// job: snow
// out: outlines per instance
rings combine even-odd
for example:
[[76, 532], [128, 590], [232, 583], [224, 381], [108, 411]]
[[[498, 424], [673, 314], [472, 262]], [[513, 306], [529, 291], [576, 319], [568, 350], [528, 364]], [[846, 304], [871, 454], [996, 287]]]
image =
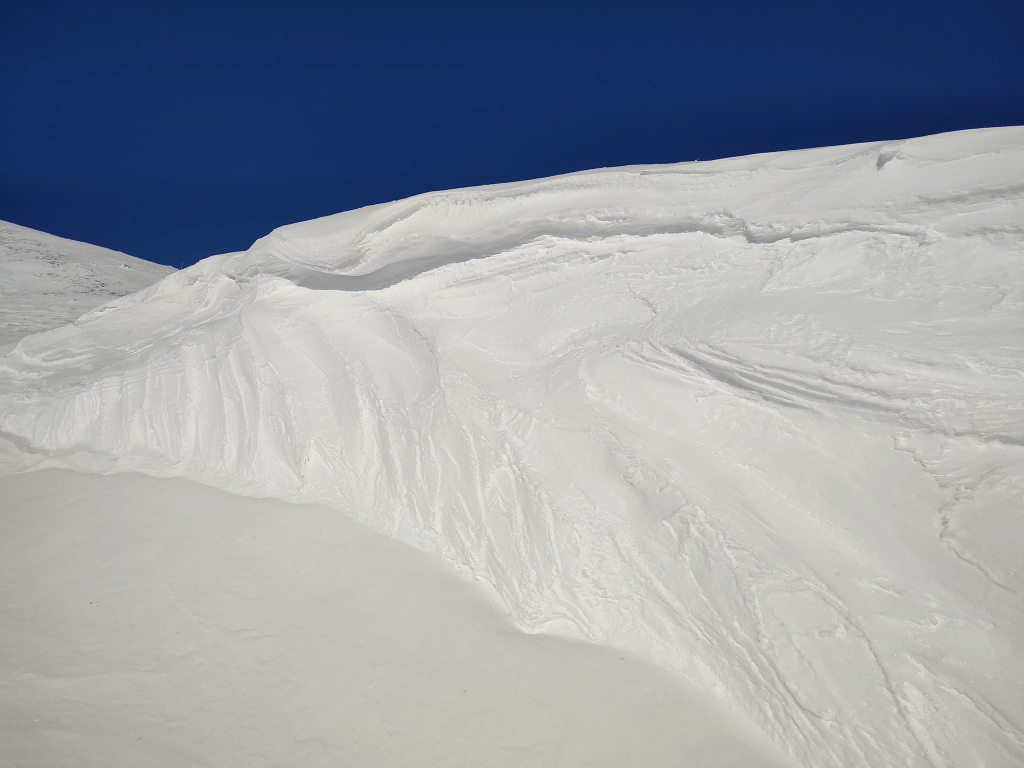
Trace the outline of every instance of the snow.
[[429, 194], [277, 229], [245, 252], [215, 256], [64, 326], [23, 339], [0, 363], [0, 427], [8, 442], [3, 463], [8, 473], [47, 468], [185, 478], [246, 496], [325, 505], [396, 539], [439, 554], [458, 570], [492, 586], [519, 628], [622, 650], [677, 675], [744, 716], [804, 766], [1015, 766], [1024, 762], [1024, 630], [1019, 553], [1024, 537], [1024, 128], [1006, 128], [706, 162], [599, 170], [542, 180]]
[[135, 292], [151, 285], [175, 270], [100, 247], [61, 238], [6, 222], [0, 221], [0, 352], [6, 351], [23, 336], [57, 327], [73, 321], [86, 312], [111, 300]]
[[494, 599], [438, 566], [432, 558], [371, 532], [328, 508], [238, 497], [180, 479], [155, 479], [132, 473], [112, 477], [48, 470], [0, 479], [0, 495], [10, 506], [0, 522], [0, 727], [1, 765], [189, 766], [340, 766], [579, 766], [674, 765], [682, 754], [693, 765], [784, 767], [765, 739], [650, 665], [606, 649], [517, 633]]

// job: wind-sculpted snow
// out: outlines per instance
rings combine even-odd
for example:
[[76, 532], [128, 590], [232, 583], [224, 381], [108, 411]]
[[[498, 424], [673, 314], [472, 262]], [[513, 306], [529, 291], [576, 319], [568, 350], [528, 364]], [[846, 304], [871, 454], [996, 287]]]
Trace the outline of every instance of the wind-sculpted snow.
[[17, 448], [8, 465], [180, 475], [244, 494], [325, 503], [378, 530], [432, 551], [494, 586], [521, 627], [579, 637], [631, 651], [705, 687], [755, 722], [806, 766], [1015, 766], [1024, 760], [1024, 621], [1018, 553], [1024, 541], [1024, 129], [1014, 128], [698, 163], [603, 170], [537, 181], [430, 194], [279, 229], [243, 253], [214, 257], [62, 328], [24, 339], [0, 364], [0, 427]]
[[149, 286], [173, 271], [170, 267], [151, 263], [103, 248], [54, 236], [9, 223], [0, 221], [0, 352], [5, 352], [24, 336], [71, 322], [88, 311], [115, 298], [130, 294]]

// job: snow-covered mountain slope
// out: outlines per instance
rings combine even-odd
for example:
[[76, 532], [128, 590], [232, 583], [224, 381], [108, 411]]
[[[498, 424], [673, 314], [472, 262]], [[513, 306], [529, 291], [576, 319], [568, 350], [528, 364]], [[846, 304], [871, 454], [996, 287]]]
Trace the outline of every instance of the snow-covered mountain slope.
[[244, 494], [327, 504], [384, 533], [435, 552], [494, 586], [521, 627], [577, 637], [631, 651], [691, 680], [742, 712], [806, 766], [1015, 766], [1024, 762], [1024, 612], [1019, 554], [1024, 526], [1024, 128], [1009, 128], [700, 163], [601, 170], [536, 181], [430, 194], [279, 229], [244, 252], [214, 257], [61, 328], [24, 339], [0, 364], [0, 427], [8, 440], [7, 471], [40, 467], [178, 475]]
[[24, 336], [44, 331], [73, 321], [86, 312], [107, 302], [150, 286], [176, 270], [99, 247], [58, 237], [0, 220], [0, 351], [6, 351]]

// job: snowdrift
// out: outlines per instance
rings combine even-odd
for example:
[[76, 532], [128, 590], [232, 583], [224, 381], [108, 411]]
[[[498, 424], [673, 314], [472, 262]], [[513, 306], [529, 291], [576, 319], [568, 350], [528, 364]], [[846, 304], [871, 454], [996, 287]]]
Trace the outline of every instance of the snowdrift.
[[492, 595], [443, 568], [434, 557], [374, 533], [326, 507], [241, 497], [179, 478], [154, 478], [132, 473], [104, 476], [46, 469], [0, 479], [0, 742], [5, 766], [95, 766], [99, 768], [261, 768], [273, 766], [335, 768], [339, 766], [480, 768], [670, 766], [678, 763], [723, 768], [793, 768], [762, 734], [662, 670], [609, 648], [517, 632]]
[[74, 324], [26, 338], [0, 362], [0, 428], [7, 441], [7, 471], [53, 467], [185, 477], [245, 495], [326, 504], [379, 531], [440, 554], [461, 570], [494, 585], [519, 626], [622, 648], [689, 679], [741, 711], [806, 766], [1019, 765], [1024, 758], [1024, 610], [1019, 557], [1024, 528], [1024, 128], [1010, 128], [699, 163], [600, 170], [543, 180], [430, 194], [278, 229], [243, 253], [219, 255], [87, 314]]

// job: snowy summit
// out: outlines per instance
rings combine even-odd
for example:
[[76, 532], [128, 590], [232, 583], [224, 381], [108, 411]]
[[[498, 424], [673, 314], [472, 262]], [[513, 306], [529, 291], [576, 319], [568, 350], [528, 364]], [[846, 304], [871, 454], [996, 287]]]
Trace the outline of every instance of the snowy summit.
[[240, 496], [323, 505], [394, 539], [437, 554], [494, 591], [518, 628], [613, 649], [679, 678], [767, 736], [782, 759], [804, 766], [1017, 766], [1024, 763], [1024, 576], [1019, 565], [1024, 521], [1024, 128], [1007, 128], [705, 162], [605, 169], [534, 181], [433, 193], [280, 228], [242, 252], [215, 256], [47, 332], [24, 336], [0, 363], [0, 468], [20, 482], [42, 469], [184, 478]]

